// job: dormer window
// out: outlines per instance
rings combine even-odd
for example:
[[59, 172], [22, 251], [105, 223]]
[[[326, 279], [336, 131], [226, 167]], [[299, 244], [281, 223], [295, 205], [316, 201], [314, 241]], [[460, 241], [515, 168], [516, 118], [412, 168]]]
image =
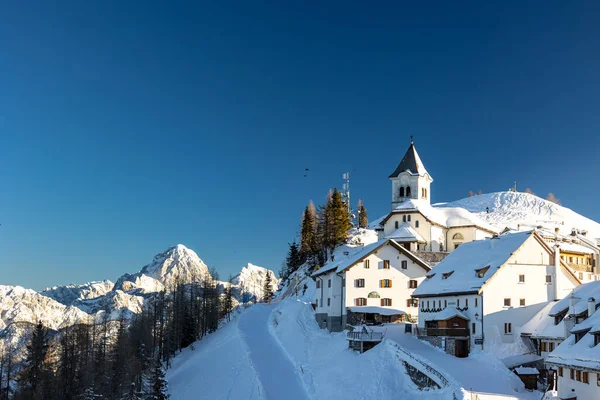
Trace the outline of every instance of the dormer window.
[[428, 279], [429, 279], [433, 278], [436, 274], [434, 273], [432, 274], [430, 274], [425, 277]]
[[600, 345], [600, 331], [599, 333], [595, 333], [594, 336], [594, 346], [598, 345], [599, 343]]
[[489, 265], [483, 268], [477, 269], [475, 270], [477, 278], [483, 278], [490, 267]]
[[442, 279], [446, 279], [452, 275], [454, 271], [449, 271], [451, 272], [443, 273], [442, 275]]

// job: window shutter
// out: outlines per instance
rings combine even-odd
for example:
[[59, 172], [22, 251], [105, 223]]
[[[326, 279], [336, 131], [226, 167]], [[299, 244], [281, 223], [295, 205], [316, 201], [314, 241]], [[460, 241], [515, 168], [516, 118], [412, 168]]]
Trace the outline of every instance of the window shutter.
[[380, 302], [381, 306], [384, 306], [384, 299], [381, 299]]
[[407, 307], [411, 307], [411, 300], [409, 299], [407, 299]]
[[359, 302], [358, 298], [356, 299], [355, 300], [355, 306], [359, 306], [358, 300]]
[[379, 283], [380, 283], [380, 287], [383, 287], [383, 280], [380, 280]]
[[357, 287], [358, 287], [358, 281], [356, 278], [354, 281], [354, 286]]
[[392, 281], [390, 278], [389, 282], [389, 286], [391, 289], [392, 285]]

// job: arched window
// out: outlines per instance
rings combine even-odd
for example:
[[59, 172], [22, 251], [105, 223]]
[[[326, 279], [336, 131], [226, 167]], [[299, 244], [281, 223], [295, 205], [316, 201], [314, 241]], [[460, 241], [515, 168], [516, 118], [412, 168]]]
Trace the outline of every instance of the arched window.
[[407, 221], [409, 221], [410, 223], [411, 219], [411, 215], [408, 215], [407, 217]]
[[428, 195], [428, 191], [425, 187], [424, 189], [424, 196], [426, 199]]
[[455, 240], [464, 240], [464, 238], [462, 234], [461, 233], [457, 233], [453, 235], [452, 239]]
[[398, 229], [399, 225], [398, 221], [395, 221], [395, 229]]
[[419, 228], [419, 220], [416, 220], [415, 223], [415, 227], [418, 228]]
[[403, 222], [406, 222], [406, 215], [403, 215]]
[[399, 191], [399, 195], [400, 197], [404, 197], [404, 187], [400, 187]]
[[410, 186], [407, 186], [406, 189], [406, 197], [410, 197], [411, 195], [411, 190]]
[[373, 291], [368, 294], [368, 298], [380, 298], [380, 296], [378, 292]]

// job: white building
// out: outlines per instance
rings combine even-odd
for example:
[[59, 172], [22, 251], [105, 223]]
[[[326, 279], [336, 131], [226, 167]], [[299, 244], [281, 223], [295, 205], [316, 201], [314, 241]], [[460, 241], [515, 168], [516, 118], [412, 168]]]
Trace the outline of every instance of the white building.
[[[583, 298], [576, 302], [572, 302], [567, 314], [582, 315], [573, 319], [575, 323], [569, 330], [570, 335], [552, 352], [546, 357], [546, 364], [553, 366], [557, 369], [557, 391], [560, 399], [578, 399], [582, 400], [593, 399], [600, 399], [600, 313], [596, 313], [597, 303], [596, 298], [590, 297], [587, 301]], [[581, 309], [586, 309], [582, 313]]]
[[555, 257], [555, 251], [534, 231], [511, 233], [462, 245], [431, 270], [426, 279], [412, 295], [420, 300], [419, 317], [419, 336], [435, 345], [445, 348], [447, 352], [465, 357], [470, 347], [484, 348], [490, 345], [515, 342], [520, 327], [532, 318], [546, 303], [566, 296], [580, 281], [559, 257]]
[[410, 296], [431, 269], [428, 265], [392, 239], [385, 239], [364, 247], [346, 259], [335, 263], [330, 263], [311, 274], [317, 283], [316, 313], [315, 318], [321, 327], [334, 331], [341, 331], [347, 323], [357, 323], [361, 320], [369, 321], [394, 322], [405, 317], [417, 315], [417, 302]]
[[443, 253], [437, 259], [427, 256], [428, 261], [440, 261], [446, 253], [455, 249], [463, 243], [488, 237], [498, 233], [499, 229], [487, 223], [472, 213], [462, 208], [454, 207], [434, 206], [430, 204], [432, 178], [425, 168], [418, 154], [412, 140], [409, 148], [396, 169], [389, 177], [392, 183], [392, 210], [381, 222], [377, 229], [380, 239], [387, 238], [392, 238], [410, 250], [431, 253]]

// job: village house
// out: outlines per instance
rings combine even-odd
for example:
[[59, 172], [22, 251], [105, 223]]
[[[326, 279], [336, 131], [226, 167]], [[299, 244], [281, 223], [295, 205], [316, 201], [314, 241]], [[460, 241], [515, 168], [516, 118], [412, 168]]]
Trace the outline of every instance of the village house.
[[559, 399], [578, 399], [583, 400], [600, 398], [600, 313], [596, 312], [599, 303], [594, 297], [586, 298], [572, 299], [565, 319], [571, 320], [565, 324], [568, 328], [569, 336], [546, 357], [546, 364], [556, 368], [556, 388], [558, 392]]
[[439, 262], [446, 255], [464, 243], [489, 237], [499, 232], [498, 228], [492, 226], [464, 208], [437, 206], [430, 205], [432, 177], [425, 168], [412, 141], [409, 148], [396, 169], [389, 177], [392, 183], [392, 211], [384, 218], [380, 222], [376, 229], [380, 239], [389, 238], [394, 240], [413, 252], [418, 252], [419, 257], [429, 262]]
[[315, 271], [312, 275], [316, 282], [317, 296], [315, 300], [316, 308], [315, 318], [321, 327], [334, 331], [341, 331], [348, 324], [388, 322], [397, 322], [417, 315], [418, 303], [410, 296], [431, 269], [428, 265], [392, 239], [384, 239], [360, 249], [342, 261], [329, 263], [324, 267]]
[[460, 357], [467, 356], [471, 347], [482, 348], [495, 344], [514, 343], [521, 327], [549, 302], [565, 297], [580, 281], [560, 258], [556, 256], [558, 249], [552, 249], [536, 231], [506, 234], [464, 244], [450, 254], [430, 271], [425, 280], [412, 294], [419, 301], [418, 336], [445, 350]]

